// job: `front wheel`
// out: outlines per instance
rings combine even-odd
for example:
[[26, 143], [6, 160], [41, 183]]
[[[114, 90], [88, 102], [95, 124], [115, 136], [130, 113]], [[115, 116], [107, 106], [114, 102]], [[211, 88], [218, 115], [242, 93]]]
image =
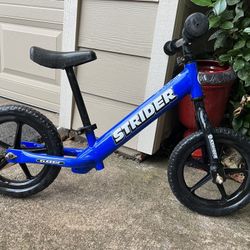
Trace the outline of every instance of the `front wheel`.
[[205, 142], [203, 133], [199, 131], [182, 140], [173, 151], [170, 158], [168, 170], [168, 177], [171, 188], [174, 194], [180, 202], [190, 209], [204, 215], [213, 216], [221, 216], [229, 214], [236, 211], [249, 203], [250, 199], [250, 180], [249, 176], [250, 162], [250, 142], [244, 137], [232, 130], [224, 128], [214, 129], [214, 138], [219, 158], [219, 163], [224, 170], [225, 176], [225, 181], [221, 184], [214, 184], [210, 173], [209, 164], [209, 160], [207, 156]]

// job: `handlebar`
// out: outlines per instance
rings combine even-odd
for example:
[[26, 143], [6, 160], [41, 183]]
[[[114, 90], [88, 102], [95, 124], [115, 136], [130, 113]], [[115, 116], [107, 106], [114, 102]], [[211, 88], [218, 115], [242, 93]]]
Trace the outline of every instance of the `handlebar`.
[[182, 38], [178, 40], [169, 41], [165, 44], [164, 48], [164, 52], [168, 55], [170, 56], [176, 54], [180, 48], [181, 48], [187, 43], [189, 43], [196, 39], [201, 37], [205, 34], [206, 34], [209, 28], [209, 22], [207, 16], [201, 13], [197, 12], [192, 14], [186, 19], [182, 33]]

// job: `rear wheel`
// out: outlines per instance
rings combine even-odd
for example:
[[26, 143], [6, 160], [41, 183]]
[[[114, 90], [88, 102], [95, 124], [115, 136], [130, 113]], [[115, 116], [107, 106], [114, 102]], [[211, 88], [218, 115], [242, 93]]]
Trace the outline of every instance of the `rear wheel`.
[[[13, 164], [9, 163], [5, 160], [6, 150], [9, 148], [20, 149], [32, 152], [46, 153], [52, 155], [62, 155], [63, 151], [62, 143], [55, 127], [44, 115], [33, 109], [27, 107], [16, 105], [0, 106], [0, 193], [16, 197], [26, 197], [41, 191], [50, 185], [57, 176], [60, 171], [60, 167], [36, 164]], [[38, 149], [29, 145], [29, 142], [35, 142], [41, 144], [41, 147]]]
[[248, 140], [232, 130], [223, 128], [219, 128], [214, 130], [214, 138], [219, 157], [219, 163], [224, 170], [226, 181], [221, 184], [214, 184], [210, 173], [208, 157], [206, 152], [205, 141], [202, 132], [197, 132], [182, 140], [177, 146], [170, 157], [168, 173], [168, 178], [172, 191], [180, 202], [189, 208], [201, 214], [213, 216], [220, 216], [229, 214], [241, 208], [249, 203], [250, 197], [250, 180], [249, 176], [250, 160], [250, 144]]

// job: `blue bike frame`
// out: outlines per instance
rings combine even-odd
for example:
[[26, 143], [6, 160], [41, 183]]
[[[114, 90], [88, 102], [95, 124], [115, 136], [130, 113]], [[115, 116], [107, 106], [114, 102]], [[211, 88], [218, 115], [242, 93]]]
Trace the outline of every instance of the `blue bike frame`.
[[72, 168], [72, 171], [76, 173], [86, 173], [93, 168], [97, 170], [102, 170], [104, 167], [103, 160], [125, 143], [128, 141], [164, 113], [172, 108], [185, 96], [189, 94], [192, 99], [200, 99], [203, 95], [201, 86], [198, 80], [198, 72], [196, 62], [191, 62], [186, 64], [184, 70], [168, 83], [165, 86], [139, 106], [132, 112], [99, 138], [96, 139], [93, 131], [86, 133], [87, 140], [89, 145], [86, 149], [72, 148], [64, 148], [64, 157], [49, 155], [42, 153], [29, 152], [28, 149], [33, 148], [41, 149], [45, 146], [37, 143], [25, 142], [21, 142], [21, 146], [25, 146], [25, 150], [15, 149], [8, 149], [7, 153], [14, 155], [13, 159], [8, 159], [8, 162], [15, 163], [25, 163], [44, 164], [48, 165]]

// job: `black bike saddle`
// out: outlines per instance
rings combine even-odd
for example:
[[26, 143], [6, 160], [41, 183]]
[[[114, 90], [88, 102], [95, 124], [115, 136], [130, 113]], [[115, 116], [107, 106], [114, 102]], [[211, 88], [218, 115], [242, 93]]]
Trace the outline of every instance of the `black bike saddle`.
[[50, 50], [43, 49], [39, 47], [31, 47], [30, 52], [30, 56], [31, 60], [38, 64], [49, 68], [64, 69], [69, 67], [76, 66], [89, 62], [93, 61], [93, 60], [97, 59], [95, 52], [90, 50], [81, 51], [67, 52], [50, 51]]

